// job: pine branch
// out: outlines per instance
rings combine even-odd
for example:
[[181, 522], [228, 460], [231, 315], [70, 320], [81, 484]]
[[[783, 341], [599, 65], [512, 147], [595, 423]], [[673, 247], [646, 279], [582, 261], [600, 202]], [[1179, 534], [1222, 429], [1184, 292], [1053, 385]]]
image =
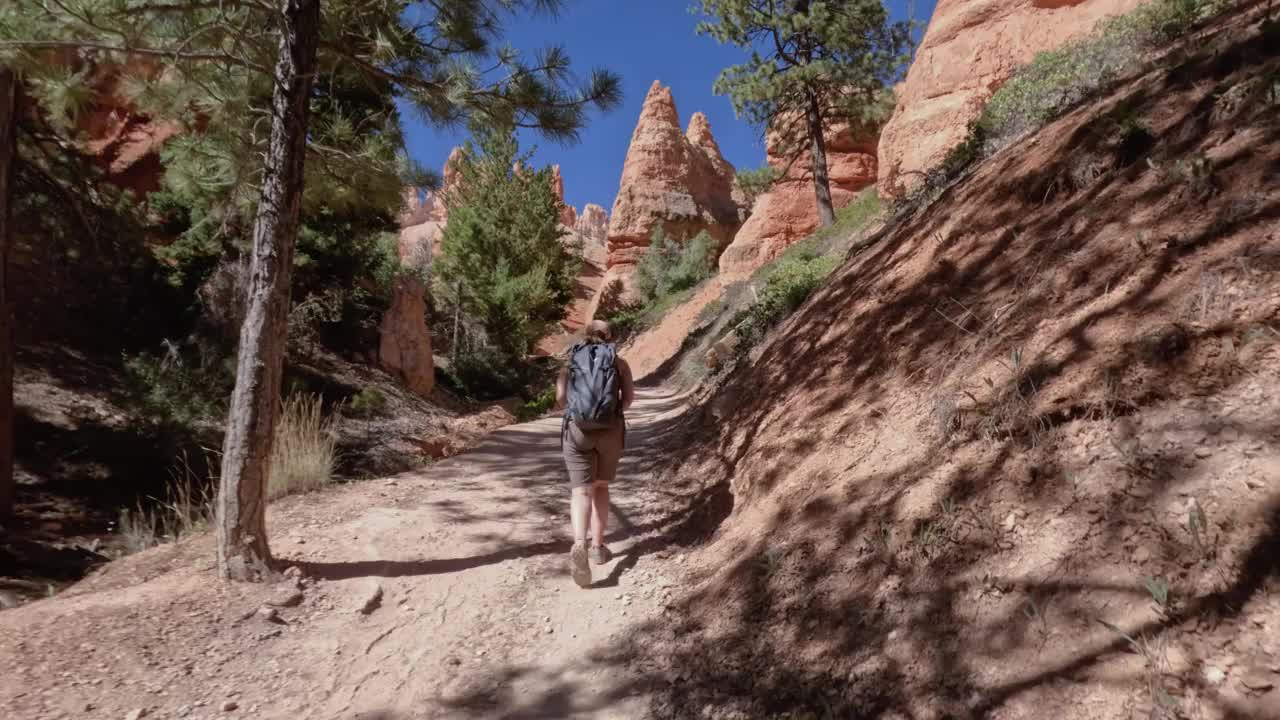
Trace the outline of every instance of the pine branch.
[[[64, 199], [67, 205], [71, 207], [82, 229], [91, 240], [95, 254], [100, 256], [100, 248], [98, 235], [80, 203], [78, 196], [62, 185], [60, 181], [37, 164], [25, 161], [19, 158], [20, 163], [37, 174]], [[19, 129], [32, 138], [32, 143], [50, 167], [54, 167], [58, 164], [57, 159], [52, 156], [36, 134], [31, 129], [19, 124]]]
[[107, 17], [133, 17], [141, 15], [164, 13], [179, 13], [183, 14], [200, 10], [217, 10], [241, 8], [254, 8], [269, 12], [276, 12], [278, 9], [257, 0], [206, 0], [202, 2], [193, 0], [179, 4], [149, 3], [131, 6], [111, 13]]
[[385, 70], [333, 43], [328, 41], [321, 41], [320, 47], [333, 53], [351, 62], [366, 73], [370, 75], [391, 83], [428, 92], [443, 92], [448, 88], [442, 83], [429, 81], [419, 77], [394, 72]]
[[0, 41], [0, 49], [83, 49], [145, 57], [159, 57], [198, 62], [221, 62], [267, 74], [271, 73], [269, 69], [246, 60], [225, 53], [197, 51], [179, 51], [151, 48], [127, 47], [116, 46], [93, 42], [70, 40], [38, 40], [34, 41], [12, 40]]

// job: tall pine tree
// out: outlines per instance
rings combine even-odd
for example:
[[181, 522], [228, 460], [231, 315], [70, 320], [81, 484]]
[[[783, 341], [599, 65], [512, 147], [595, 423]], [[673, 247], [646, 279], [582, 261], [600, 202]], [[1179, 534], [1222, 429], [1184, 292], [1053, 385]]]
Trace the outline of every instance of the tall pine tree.
[[893, 106], [889, 90], [909, 59], [910, 27], [907, 23], [891, 23], [881, 0], [701, 0], [702, 14], [711, 19], [699, 23], [697, 31], [725, 44], [737, 45], [749, 53], [748, 61], [722, 70], [714, 84], [715, 93], [729, 95], [737, 114], [773, 135], [791, 161], [807, 150], [810, 155], [818, 215], [823, 226], [834, 223], [823, 130], [836, 123], [872, 123], [880, 121]]
[[12, 185], [16, 160], [16, 129], [18, 117], [18, 81], [15, 73], [7, 66], [0, 64], [0, 519], [7, 518], [13, 511], [15, 492], [13, 432], [13, 366], [14, 362], [12, 316], [10, 304], [8, 282], [8, 261], [13, 232], [12, 223]]

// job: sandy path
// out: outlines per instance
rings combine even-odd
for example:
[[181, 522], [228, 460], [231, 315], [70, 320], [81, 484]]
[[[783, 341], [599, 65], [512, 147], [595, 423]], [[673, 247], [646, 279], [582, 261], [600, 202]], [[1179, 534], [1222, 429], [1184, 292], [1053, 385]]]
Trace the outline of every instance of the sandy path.
[[428, 485], [415, 507], [375, 507], [335, 529], [338, 540], [351, 537], [361, 561], [330, 560], [307, 565], [308, 572], [344, 585], [357, 599], [382, 589], [382, 607], [353, 627], [350, 617], [339, 616], [297, 639], [296, 656], [329, 658], [326, 696], [288, 708], [281, 716], [417, 718], [510, 717], [634, 718], [643, 716], [647, 698], [629, 689], [633, 682], [612, 661], [606, 671], [598, 657], [626, 635], [629, 624], [658, 614], [664, 581], [656, 572], [663, 561], [642, 552], [641, 541], [654, 550], [662, 545], [658, 529], [670, 508], [649, 481], [647, 446], [656, 441], [683, 404], [675, 396], [643, 393], [631, 413], [630, 453], [616, 485], [611, 545], [618, 557], [608, 565], [595, 568], [597, 582], [591, 590], [579, 590], [567, 577], [566, 500], [558, 442], [559, 421], [552, 419], [502, 429], [474, 450], [429, 470], [430, 479], [415, 476], [396, 480], [396, 490]]
[[212, 538], [205, 535], [131, 556], [56, 597], [0, 613], [0, 717], [79, 718], [381, 718], [641, 718], [649, 705], [641, 681], [630, 674], [624, 648], [639, 624], [659, 616], [681, 567], [667, 534], [685, 516], [687, 489], [661, 486], [651, 480], [665, 439], [674, 433], [685, 404], [682, 396], [646, 389], [630, 412], [629, 451], [614, 487], [615, 508], [609, 538], [617, 559], [596, 570], [595, 586], [580, 590], [567, 576], [567, 493], [559, 451], [559, 419], [505, 427], [465, 454], [395, 478], [358, 482], [272, 504], [268, 520], [276, 557], [305, 571], [302, 594], [265, 617], [258, 609], [297, 592], [292, 580], [269, 585], [218, 582], [214, 574]]

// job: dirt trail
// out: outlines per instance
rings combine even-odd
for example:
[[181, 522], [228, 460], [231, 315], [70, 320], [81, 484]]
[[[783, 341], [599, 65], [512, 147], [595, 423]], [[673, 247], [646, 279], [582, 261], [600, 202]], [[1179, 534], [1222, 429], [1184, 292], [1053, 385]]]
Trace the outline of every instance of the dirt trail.
[[[567, 499], [558, 444], [559, 419], [548, 419], [501, 429], [472, 451], [415, 473], [358, 483], [272, 505], [269, 523], [277, 556], [305, 571], [301, 604], [288, 606], [295, 585], [249, 586], [220, 584], [213, 575], [211, 541], [206, 536], [125, 559], [63, 595], [0, 614], [0, 716], [121, 718], [141, 708], [147, 718], [227, 716], [224, 705], [234, 702], [242, 716], [260, 718], [412, 718], [537, 717], [634, 718], [644, 716], [647, 701], [616, 655], [631, 626], [661, 613], [683, 559], [669, 553], [666, 533], [678, 518], [678, 490], [651, 483], [652, 467], [685, 406], [682, 396], [647, 389], [630, 412], [629, 453], [616, 483], [610, 541], [617, 558], [596, 570], [592, 589], [580, 590], [567, 578]], [[275, 599], [279, 622], [252, 613]]]

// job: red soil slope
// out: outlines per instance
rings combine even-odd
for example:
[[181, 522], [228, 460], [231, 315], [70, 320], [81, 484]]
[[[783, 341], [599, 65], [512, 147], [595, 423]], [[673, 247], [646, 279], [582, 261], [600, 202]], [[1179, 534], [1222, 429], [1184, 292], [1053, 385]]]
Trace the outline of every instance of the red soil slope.
[[642, 655], [668, 681], [656, 717], [772, 717], [805, 709], [821, 717], [962, 718], [1280, 717], [1280, 468], [1280, 186], [1280, 115], [1275, 106], [1280, 63], [1275, 25], [1263, 36], [1257, 5], [1219, 22], [1104, 99], [1085, 105], [979, 166], [931, 206], [890, 223], [878, 243], [851, 259], [721, 387], [706, 416], [706, 434], [681, 455], [676, 477], [697, 478], [734, 510], [700, 556], [680, 622], [655, 626]]

